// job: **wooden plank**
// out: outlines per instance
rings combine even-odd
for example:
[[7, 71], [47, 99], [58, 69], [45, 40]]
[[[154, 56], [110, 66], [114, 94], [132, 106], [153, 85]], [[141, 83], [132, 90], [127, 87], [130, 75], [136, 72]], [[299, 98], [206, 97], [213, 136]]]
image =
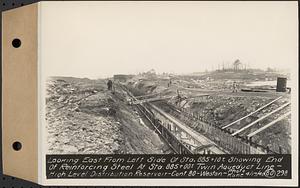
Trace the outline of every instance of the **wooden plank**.
[[209, 144], [207, 145], [203, 145], [196, 148], [195, 149], [194, 151], [195, 153], [203, 151], [205, 149], [207, 149], [214, 146], [213, 144]]
[[272, 104], [278, 100], [282, 98], [282, 96], [279, 97], [263, 106], [254, 111], [243, 117], [227, 125], [222, 127], [222, 129], [229, 128], [227, 127], [231, 126], [236, 123], [256, 113], [257, 112], [261, 111], [263, 109]]
[[281, 116], [275, 120], [266, 125], [255, 131], [247, 135], [249, 137], [251, 137], [257, 134], [271, 126], [278, 122], [282, 120], [291, 114], [291, 112], [289, 112]]
[[165, 89], [161, 91], [162, 92], [148, 94], [146, 95], [135, 96], [136, 100], [137, 99], [145, 97], [153, 96], [162, 94], [163, 93], [169, 89]]
[[159, 97], [147, 99], [134, 101], [133, 104], [136, 104], [134, 105], [148, 102], [151, 102], [163, 100], [169, 99], [173, 97], [174, 96], [166, 96], [162, 97]]
[[240, 129], [232, 134], [232, 136], [234, 136], [239, 133], [249, 128], [258, 122], [264, 119], [277, 112], [289, 105], [290, 105], [290, 102], [286, 103], [280, 107], [273, 111], [265, 115], [249, 124]]
[[189, 96], [187, 99], [187, 100], [199, 97], [210, 96], [209, 94], [200, 94], [202, 95]]
[[[148, 102], [152, 102], [162, 100], [170, 99], [174, 97], [175, 96], [162, 96], [154, 98], [151, 98], [139, 100], [138, 97], [140, 96], [135, 97], [136, 101], [133, 102], [133, 104], [139, 104]], [[189, 101], [187, 100], [198, 97], [209, 96], [208, 94], [200, 94], [202, 95], [198, 95], [189, 97], [186, 99], [184, 99], [188, 101], [187, 102]], [[156, 93], [156, 95], [158, 94], [160, 93]], [[147, 95], [149, 96], [150, 96], [152, 95]], [[142, 95], [145, 96], [146, 96], [146, 95]]]

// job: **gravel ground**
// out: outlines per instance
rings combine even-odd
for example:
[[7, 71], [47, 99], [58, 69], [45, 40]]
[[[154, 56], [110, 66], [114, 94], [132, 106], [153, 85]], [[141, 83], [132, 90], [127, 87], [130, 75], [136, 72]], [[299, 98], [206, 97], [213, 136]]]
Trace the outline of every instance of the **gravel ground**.
[[124, 93], [116, 88], [115, 94], [107, 90], [104, 80], [95, 80], [72, 78], [63, 77], [61, 78], [57, 77], [48, 80], [47, 85], [46, 112], [46, 117], [48, 134], [47, 138], [48, 144], [48, 153], [53, 154], [109, 154], [124, 153], [159, 154], [168, 151], [168, 147], [151, 128], [141, 118], [138, 112], [132, 107], [126, 105]]

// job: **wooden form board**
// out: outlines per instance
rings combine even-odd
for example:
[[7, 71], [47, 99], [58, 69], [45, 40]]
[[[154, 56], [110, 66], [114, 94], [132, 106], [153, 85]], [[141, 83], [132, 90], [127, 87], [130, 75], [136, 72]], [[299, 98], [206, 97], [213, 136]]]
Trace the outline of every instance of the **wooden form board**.
[[[37, 114], [38, 110], [37, 69], [38, 29], [38, 4], [34, 4], [11, 10], [2, 12], [2, 35], [3, 39], [2, 46], [2, 100], [2, 130], [3, 160], [3, 173], [9, 175], [17, 177], [37, 183], [38, 175], [38, 118]], [[19, 39], [22, 45], [16, 49], [12, 44], [13, 39]], [[22, 147], [19, 151], [14, 150], [12, 146], [16, 142], [22, 143]]]

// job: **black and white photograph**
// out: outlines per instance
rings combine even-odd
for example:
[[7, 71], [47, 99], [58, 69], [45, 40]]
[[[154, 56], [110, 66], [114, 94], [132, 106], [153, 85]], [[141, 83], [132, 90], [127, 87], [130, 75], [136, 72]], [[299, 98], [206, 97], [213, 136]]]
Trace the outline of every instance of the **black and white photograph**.
[[7, 7], [3, 13], [2, 42], [2, 112], [2, 126], [3, 174], [47, 186], [239, 186], [276, 186], [281, 187], [298, 185], [299, 153], [298, 87], [299, 83], [298, 45], [298, 3], [294, 1], [43, 1], [21, 5], [17, 8]]
[[187, 153], [198, 154], [243, 154], [290, 153], [291, 148], [290, 101], [291, 88], [286, 85], [290, 82], [288, 74], [270, 68], [266, 70], [247, 68], [241, 61], [237, 60], [225, 68], [204, 72], [185, 74], [165, 73], [159, 74], [152, 70], [135, 74], [116, 74], [111, 77], [103, 79], [93, 79], [73, 77], [50, 77], [47, 84], [48, 97], [46, 98], [47, 110], [49, 152], [59, 154], [77, 153], [92, 154], [155, 154]]
[[242, 7], [242, 2], [232, 3], [206, 3], [202, 2], [188, 3], [177, 2], [151, 3], [125, 2], [116, 4], [104, 2], [100, 4], [76, 6], [76, 3], [66, 6], [57, 7], [50, 3], [43, 7], [42, 23], [41, 50], [45, 79], [45, 112], [48, 154], [291, 154], [291, 95], [297, 88], [293, 87], [292, 71], [293, 65], [297, 62], [295, 37], [296, 33], [294, 12], [286, 13], [287, 6], [283, 6], [281, 2], [269, 4], [252, 2]]

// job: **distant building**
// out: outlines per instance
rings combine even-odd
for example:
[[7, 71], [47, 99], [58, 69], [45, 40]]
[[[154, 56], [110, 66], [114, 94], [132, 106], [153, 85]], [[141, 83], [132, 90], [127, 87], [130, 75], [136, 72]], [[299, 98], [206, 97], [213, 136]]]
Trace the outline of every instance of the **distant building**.
[[134, 77], [133, 75], [118, 74], [117, 74], [113, 76], [114, 81], [125, 82], [130, 79]]

